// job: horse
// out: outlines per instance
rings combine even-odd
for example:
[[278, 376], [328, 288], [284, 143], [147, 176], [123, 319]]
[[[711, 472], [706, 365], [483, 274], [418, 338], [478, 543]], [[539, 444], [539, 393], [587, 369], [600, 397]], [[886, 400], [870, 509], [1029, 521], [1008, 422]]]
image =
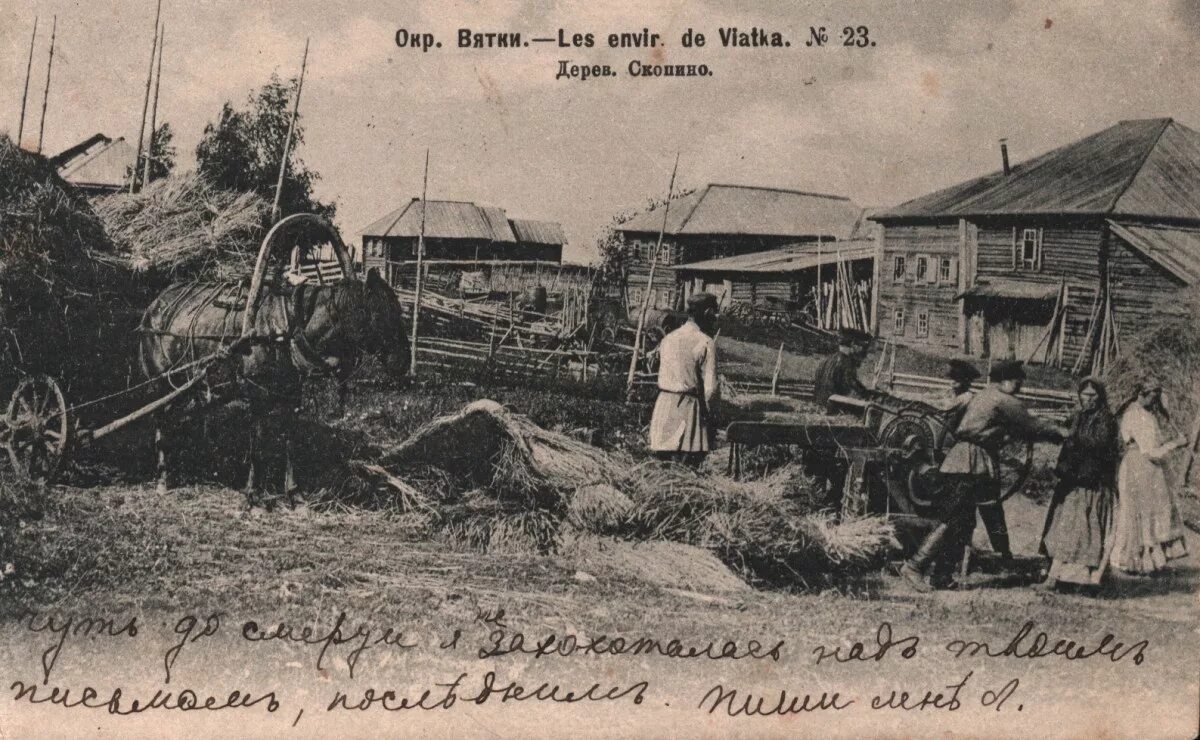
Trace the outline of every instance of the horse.
[[[212, 407], [238, 401], [246, 404], [251, 421], [250, 468], [246, 490], [248, 508], [253, 508], [267, 492], [277, 494], [280, 485], [290, 504], [295, 504], [290, 451], [295, 415], [302, 405], [305, 380], [315, 377], [336, 379], [343, 402], [346, 383], [364, 354], [376, 355], [390, 378], [403, 378], [409, 370], [409, 347], [402, 310], [395, 294], [373, 268], [363, 280], [347, 280], [329, 285], [265, 285], [246, 338], [241, 331], [247, 292], [245, 285], [228, 283], [179, 283], [166, 288], [144, 312], [140, 326], [139, 363], [143, 377], [178, 387], [202, 372], [206, 376], [178, 400], [155, 414], [155, 441], [158, 491], [165, 494], [169, 489], [171, 424]], [[283, 472], [267, 452], [271, 422], [276, 420], [283, 443]], [[264, 507], [271, 510], [278, 495], [268, 495]], [[215, 353], [215, 361], [200, 361]]]

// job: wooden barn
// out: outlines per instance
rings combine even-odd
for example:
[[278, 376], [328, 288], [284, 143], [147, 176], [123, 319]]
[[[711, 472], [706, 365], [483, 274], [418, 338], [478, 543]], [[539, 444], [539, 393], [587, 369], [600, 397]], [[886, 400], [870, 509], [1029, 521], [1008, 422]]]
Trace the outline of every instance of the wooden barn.
[[1200, 134], [1171, 119], [1128, 120], [1010, 168], [1005, 143], [1001, 145], [1003, 169], [908, 202], [871, 217], [882, 225], [877, 254], [879, 335], [907, 344], [986, 357], [1004, 357], [1090, 370], [1119, 347], [1122, 335], [1136, 330], [1160, 312], [1172, 310], [1177, 292], [1200, 278]]
[[136, 156], [134, 148], [122, 138], [113, 139], [100, 132], [50, 158], [51, 164], [55, 166], [62, 178], [90, 197], [114, 193], [127, 188]]
[[[830, 243], [850, 238], [864, 211], [847, 197], [775, 188], [718, 184], [711, 184], [687, 196], [672, 201], [664, 234], [663, 247], [654, 279], [652, 307], [669, 309], [680, 306], [685, 292], [676, 270], [683, 265], [805, 245], [819, 240]], [[650, 262], [663, 222], [661, 206], [638, 214], [617, 228], [630, 253], [626, 282], [626, 303], [639, 308], [646, 289]]]
[[561, 263], [563, 250], [566, 240], [562, 226], [555, 222], [520, 219], [510, 219], [509, 223], [518, 243], [510, 255], [512, 259], [529, 260], [544, 262]]

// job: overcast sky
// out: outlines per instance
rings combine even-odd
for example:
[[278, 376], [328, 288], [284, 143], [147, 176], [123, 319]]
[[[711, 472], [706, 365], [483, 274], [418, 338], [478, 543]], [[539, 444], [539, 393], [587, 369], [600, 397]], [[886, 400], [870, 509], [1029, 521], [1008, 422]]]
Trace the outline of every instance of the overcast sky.
[[[1145, 2], [815, 2], [788, 0], [733, 3], [697, 2], [578, 3], [550, 2], [432, 2], [296, 0], [269, 2], [163, 0], [166, 39], [159, 119], [171, 122], [185, 168], [203, 129], [228, 99], [239, 103], [272, 73], [296, 74], [306, 36], [313, 41], [301, 108], [307, 131], [301, 157], [322, 175], [318, 196], [337, 201], [343, 234], [355, 240], [364, 226], [420, 192], [423, 152], [431, 149], [429, 196], [505, 207], [510, 216], [561, 221], [572, 245], [567, 258], [588, 261], [595, 236], [613, 214], [664, 194], [674, 153], [679, 152], [681, 185], [727, 182], [785, 187], [848, 195], [863, 205], [890, 205], [999, 167], [997, 139], [1006, 136], [1015, 162], [1128, 118], [1169, 116], [1200, 128], [1200, 0]], [[0, 7], [0, 128], [15, 134], [33, 16], [41, 17], [25, 139], [35, 141], [51, 15], [58, 13], [58, 35], [44, 149], [52, 154], [96, 132], [136, 139], [152, 30], [154, 1], [34, 0]], [[710, 78], [635, 80], [624, 73], [628, 62], [648, 53], [604, 48], [605, 34], [645, 27], [663, 35], [665, 60], [708, 64], [716, 73]], [[519, 50], [459, 50], [454, 44], [459, 27], [521, 32], [525, 38], [554, 34], [558, 28], [596, 33], [596, 48], [569, 51], [542, 44]], [[784, 50], [721, 49], [716, 30], [726, 24], [783, 31], [793, 46]], [[868, 25], [874, 49], [806, 48], [809, 26], [840, 27]], [[613, 65], [620, 77], [585, 82], [554, 80], [558, 59]], [[395, 47], [393, 37], [399, 27], [435, 33], [445, 47], [428, 53]], [[679, 36], [690, 26], [710, 38], [703, 50], [680, 48]]]

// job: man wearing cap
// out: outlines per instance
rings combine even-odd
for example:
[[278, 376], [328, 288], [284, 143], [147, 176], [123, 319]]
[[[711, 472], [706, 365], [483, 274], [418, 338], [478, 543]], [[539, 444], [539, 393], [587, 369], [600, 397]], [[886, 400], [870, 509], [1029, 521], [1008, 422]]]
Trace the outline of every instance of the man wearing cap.
[[966, 409], [967, 405], [974, 396], [974, 390], [970, 384], [981, 376], [980, 372], [970, 363], [957, 359], [953, 359], [948, 362], [947, 378], [953, 382], [953, 386], [945, 398], [932, 401], [931, 405], [944, 413], [948, 428], [952, 430], [956, 429]]
[[858, 376], [858, 370], [867, 353], [872, 339], [871, 335], [861, 331], [846, 328], [839, 331], [838, 351], [825, 358], [818, 367], [815, 377], [813, 399], [819, 406], [828, 407], [830, 395], [840, 395], [865, 399], [872, 396], [872, 392], [863, 385]]
[[[815, 377], [813, 400], [831, 414], [837, 410], [830, 403], [830, 396], [838, 395], [862, 399], [870, 398], [875, 394], [864, 386], [858, 376], [858, 371], [870, 345], [872, 337], [862, 331], [846, 328], [839, 331], [838, 350], [824, 359], [818, 367]], [[844, 460], [815, 451], [809, 451], [803, 455], [802, 462], [807, 472], [814, 477], [823, 489], [822, 508], [832, 511], [836, 515], [840, 514], [848, 468]]]
[[[994, 365], [990, 375], [993, 383], [976, 394], [969, 400], [955, 431], [955, 443], [941, 464], [940, 472], [949, 477], [950, 486], [945, 487], [934, 515], [939, 524], [925, 539], [916, 553], [901, 569], [901, 573], [917, 590], [926, 591], [932, 588], [953, 588], [952, 576], [971, 537], [975, 524], [976, 502], [995, 502], [998, 507], [1001, 492], [997, 456], [1004, 443], [1011, 438], [1033, 441], [1059, 441], [1066, 437], [1066, 429], [1032, 416], [1016, 396], [1026, 376], [1020, 362], [1002, 361]], [[1007, 549], [1007, 531], [995, 532], [1002, 537], [1003, 555]], [[930, 581], [927, 585], [923, 579], [925, 567], [932, 565]]]
[[714, 335], [718, 310], [716, 297], [707, 293], [699, 293], [690, 298], [687, 305], [688, 319], [683, 325], [667, 334], [659, 345], [658, 397], [652, 413], [649, 436], [650, 449], [657, 457], [698, 467], [711, 447], [713, 433], [711, 411], [717, 392], [717, 365]]

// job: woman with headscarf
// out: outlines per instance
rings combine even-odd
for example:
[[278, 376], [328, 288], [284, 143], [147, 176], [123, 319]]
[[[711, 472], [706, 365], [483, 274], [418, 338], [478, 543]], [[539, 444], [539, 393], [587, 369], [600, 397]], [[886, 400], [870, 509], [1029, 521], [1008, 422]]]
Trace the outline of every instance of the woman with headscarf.
[[1161, 400], [1161, 386], [1153, 380], [1146, 380], [1138, 384], [1135, 397], [1126, 404], [1120, 418], [1120, 438], [1125, 447], [1117, 478], [1119, 497], [1110, 563], [1120, 570], [1137, 574], [1153, 574], [1164, 569], [1168, 561], [1187, 555], [1182, 522], [1176, 500], [1169, 486], [1165, 467], [1169, 454], [1187, 445], [1185, 437], [1164, 441], [1158, 418], [1169, 419]]
[[1109, 407], [1104, 384], [1093, 376], [1080, 381], [1077, 390], [1080, 407], [1059, 455], [1056, 471], [1059, 481], [1046, 520], [1041, 545], [1042, 553], [1050, 558], [1048, 581], [1055, 588], [1061, 583], [1089, 586], [1099, 585], [1105, 571], [1112, 529], [1116, 475], [1119, 454], [1117, 421]]

